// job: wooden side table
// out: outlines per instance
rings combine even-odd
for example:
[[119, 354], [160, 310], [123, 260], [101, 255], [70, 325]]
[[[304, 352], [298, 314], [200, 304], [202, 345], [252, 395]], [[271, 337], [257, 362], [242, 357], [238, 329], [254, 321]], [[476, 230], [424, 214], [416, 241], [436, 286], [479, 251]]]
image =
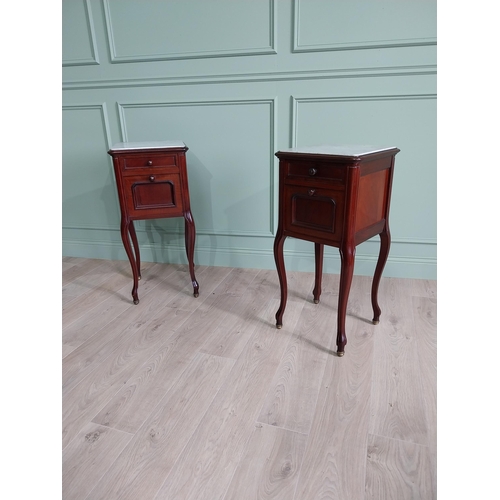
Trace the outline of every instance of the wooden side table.
[[346, 345], [345, 320], [348, 298], [353, 275], [356, 246], [374, 236], [380, 234], [381, 246], [372, 284], [371, 298], [374, 314], [373, 323], [378, 325], [381, 312], [378, 302], [378, 289], [381, 277], [390, 250], [389, 211], [395, 156], [400, 150], [394, 147], [386, 148], [366, 146], [343, 147], [337, 146], [294, 148], [277, 152], [279, 160], [279, 222], [274, 244], [274, 253], [281, 290], [281, 302], [275, 317], [277, 328], [281, 328], [287, 297], [287, 285], [283, 254], [283, 246], [287, 236], [315, 242], [315, 286], [313, 292], [314, 303], [320, 300], [324, 244], [339, 248], [341, 260], [341, 267], [337, 325], [337, 354], [342, 357]]
[[196, 280], [194, 270], [195, 224], [191, 213], [185, 153], [189, 148], [181, 141], [160, 141], [158, 142], [127, 142], [114, 144], [107, 154], [112, 155], [121, 213], [121, 237], [132, 268], [133, 278], [132, 296], [135, 305], [139, 303], [138, 292], [138, 282], [141, 278], [140, 265], [140, 251], [133, 221], [138, 220], [177, 217], [185, 217], [185, 243], [190, 274], [194, 290], [194, 298], [199, 296], [199, 286]]

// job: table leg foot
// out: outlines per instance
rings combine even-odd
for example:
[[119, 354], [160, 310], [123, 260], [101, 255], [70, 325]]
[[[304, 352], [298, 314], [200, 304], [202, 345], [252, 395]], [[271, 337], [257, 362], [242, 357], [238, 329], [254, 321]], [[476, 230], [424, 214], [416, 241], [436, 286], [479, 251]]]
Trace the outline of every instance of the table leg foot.
[[344, 351], [337, 351], [337, 356], [340, 357], [344, 356]]
[[379, 320], [374, 320], [376, 319], [372, 320], [373, 325], [378, 325], [379, 324]]
[[278, 329], [282, 329], [282, 324], [276, 324], [276, 328]]
[[319, 299], [314, 299], [314, 304], [318, 304], [320, 302]]

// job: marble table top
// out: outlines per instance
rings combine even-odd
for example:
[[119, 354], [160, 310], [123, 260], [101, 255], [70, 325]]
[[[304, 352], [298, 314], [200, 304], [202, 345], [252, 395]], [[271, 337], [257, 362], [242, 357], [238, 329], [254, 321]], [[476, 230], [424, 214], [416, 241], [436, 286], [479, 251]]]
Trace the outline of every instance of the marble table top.
[[184, 142], [177, 140], [172, 140], [170, 141], [155, 141], [133, 142], [122, 142], [114, 144], [110, 150], [110, 151], [114, 151], [136, 149], [156, 149], [179, 148], [185, 148], [186, 146]]
[[387, 150], [396, 149], [395, 147], [364, 145], [321, 145], [317, 146], [312, 146], [298, 147], [280, 150], [278, 153], [291, 153], [306, 154], [323, 155], [338, 156], [357, 157]]

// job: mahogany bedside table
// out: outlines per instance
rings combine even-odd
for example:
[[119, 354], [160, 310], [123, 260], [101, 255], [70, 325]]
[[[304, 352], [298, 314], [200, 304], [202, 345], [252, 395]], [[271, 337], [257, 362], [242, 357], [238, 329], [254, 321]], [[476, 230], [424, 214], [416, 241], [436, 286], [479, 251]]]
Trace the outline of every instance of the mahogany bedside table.
[[138, 220], [177, 217], [185, 217], [185, 243], [190, 274], [194, 290], [194, 298], [199, 296], [199, 287], [194, 271], [195, 224], [191, 213], [185, 153], [189, 148], [181, 141], [159, 141], [157, 142], [127, 142], [114, 144], [107, 154], [112, 155], [121, 212], [121, 236], [133, 272], [133, 284], [132, 295], [134, 304], [138, 304], [138, 282], [141, 278], [140, 267], [140, 251], [133, 221]]
[[316, 147], [294, 148], [276, 152], [279, 162], [279, 222], [274, 244], [274, 254], [281, 290], [281, 303], [275, 316], [277, 328], [281, 328], [287, 297], [287, 284], [283, 253], [284, 242], [287, 236], [315, 242], [315, 286], [313, 292], [314, 303], [320, 302], [324, 244], [339, 248], [341, 260], [341, 267], [337, 325], [337, 354], [342, 357], [346, 345], [345, 320], [348, 298], [354, 269], [355, 251], [357, 245], [376, 235], [380, 235], [381, 246], [372, 284], [371, 299], [374, 314], [373, 323], [378, 325], [381, 312], [378, 302], [378, 289], [382, 273], [388, 257], [390, 245], [389, 211], [395, 156], [400, 150], [394, 147], [386, 148], [367, 146], [320, 146]]

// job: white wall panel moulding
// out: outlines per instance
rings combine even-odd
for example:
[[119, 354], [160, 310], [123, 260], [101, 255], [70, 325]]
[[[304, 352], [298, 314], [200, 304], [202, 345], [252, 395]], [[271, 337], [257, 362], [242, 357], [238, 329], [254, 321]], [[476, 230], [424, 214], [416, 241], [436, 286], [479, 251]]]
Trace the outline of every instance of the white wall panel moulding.
[[62, 67], [77, 66], [96, 65], [100, 64], [97, 47], [93, 17], [90, 2], [90, 0], [85, 0], [82, 11], [82, 4], [73, 0], [65, 0], [62, 5], [63, 11], [63, 17], [71, 17], [76, 20], [73, 26], [63, 22], [62, 45]]
[[174, 2], [139, 2], [135, 0], [103, 0], [107, 31], [112, 63], [123, 63], [202, 58], [276, 54], [276, 0], [259, 1], [235, 0], [228, 2], [193, 2], [189, 0]]
[[437, 75], [437, 65], [416, 65], [414, 66], [401, 66], [345, 69], [310, 70], [277, 71], [269, 72], [258, 72], [252, 73], [185, 76], [145, 78], [129, 78], [92, 80], [69, 81], [63, 82], [63, 90], [79, 90], [105, 88], [123, 88], [164, 86], [243, 83], [285, 81], [317, 80], [347, 78], [362, 78], [404, 76], [416, 76]]
[[417, 1], [369, 0], [328, 1], [310, 0], [294, 0], [293, 52], [316, 52], [367, 49], [374, 49], [417, 46], [436, 45], [436, 16], [437, 6], [436, 1], [430, 0]]

